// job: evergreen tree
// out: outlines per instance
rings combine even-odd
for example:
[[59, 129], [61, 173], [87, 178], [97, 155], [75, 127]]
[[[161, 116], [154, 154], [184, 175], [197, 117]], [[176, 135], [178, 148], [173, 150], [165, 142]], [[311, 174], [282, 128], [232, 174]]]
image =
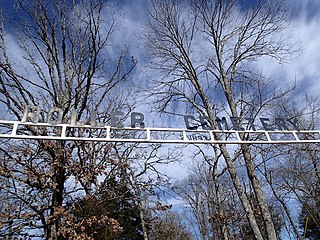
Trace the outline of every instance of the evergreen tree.
[[133, 192], [130, 188], [129, 184], [125, 177], [125, 172], [121, 172], [119, 177], [117, 176], [112, 177], [108, 182], [105, 189], [102, 192], [100, 196], [101, 200], [104, 202], [104, 207], [107, 209], [109, 216], [117, 220], [122, 228], [122, 230], [118, 239], [143, 239], [142, 235], [141, 220], [139, 214], [139, 209], [135, 200], [135, 197]]
[[[106, 182], [102, 183], [99, 190], [89, 198], [85, 198], [78, 201], [77, 206], [74, 210], [74, 213], [79, 222], [89, 217], [98, 219], [97, 224], [87, 225], [85, 231], [88, 236], [93, 236], [94, 240], [125, 239], [138, 240], [143, 238], [140, 215], [139, 214], [139, 209], [136, 203], [134, 194], [128, 182], [125, 177], [125, 170], [119, 170], [121, 171], [111, 175]], [[111, 231], [110, 224], [113, 225], [119, 225], [119, 232], [115, 233]], [[103, 222], [104, 216], [112, 220], [105, 224]]]
[[320, 189], [318, 189], [314, 192], [313, 197], [307, 196], [303, 197], [303, 202], [299, 219], [300, 228], [304, 230], [304, 235], [305, 239], [316, 240], [320, 239]]

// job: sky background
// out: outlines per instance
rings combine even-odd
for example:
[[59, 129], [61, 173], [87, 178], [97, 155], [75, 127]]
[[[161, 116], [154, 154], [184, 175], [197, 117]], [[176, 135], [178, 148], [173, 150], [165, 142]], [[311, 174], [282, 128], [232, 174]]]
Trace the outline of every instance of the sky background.
[[[320, 88], [320, 0], [286, 0], [289, 4], [294, 12], [292, 24], [291, 28], [284, 32], [284, 34], [291, 37], [292, 41], [296, 42], [301, 50], [299, 54], [289, 62], [285, 63], [280, 63], [263, 59], [256, 63], [258, 70], [263, 72], [268, 77], [274, 81], [285, 86], [297, 83], [296, 93], [296, 97], [302, 97], [306, 93], [319, 97]], [[119, 43], [123, 43], [129, 46], [130, 54], [137, 59], [138, 63], [133, 76], [133, 82], [137, 85], [143, 84], [147, 85], [150, 78], [152, 77], [147, 70], [147, 66], [149, 62], [144, 51], [141, 35], [146, 18], [145, 7], [148, 1], [142, 0], [122, 0], [119, 1], [113, 0], [114, 12], [120, 15], [119, 22], [120, 27], [114, 36], [114, 40]], [[3, 13], [9, 15], [13, 13], [12, 7], [14, 0], [0, 0], [1, 9]], [[175, 167], [171, 167], [171, 174], [178, 178], [185, 175], [185, 169]], [[6, 30], [10, 39], [10, 48], [13, 53], [16, 49], [13, 35], [10, 34], [13, 29], [7, 28]], [[178, 127], [171, 122], [168, 125], [168, 119], [162, 119], [156, 123], [157, 127], [165, 127], [167, 123], [167, 127]], [[142, 104], [140, 110], [148, 117], [148, 111]], [[162, 171], [167, 171], [166, 166]], [[16, 57], [20, 56], [16, 51]], [[111, 58], [113, 53], [109, 52]], [[248, 4], [255, 1], [251, 0]], [[181, 123], [183, 127], [183, 119]]]
[[[273, 81], [285, 87], [296, 85], [294, 97], [304, 97], [306, 93], [318, 97], [320, 89], [320, 28], [320, 0], [286, 0], [293, 13], [293, 17], [291, 25], [283, 34], [283, 38], [290, 37], [292, 42], [295, 42], [300, 50], [298, 54], [288, 62], [282, 63], [265, 58], [259, 60], [256, 64], [258, 72], [262, 71], [262, 73]], [[130, 46], [131, 54], [137, 58], [138, 62], [137, 68], [135, 72], [134, 81], [148, 83], [148, 79], [153, 78], [147, 70], [148, 60], [145, 58], [141, 35], [146, 18], [146, 14], [145, 9], [146, 1], [142, 0], [138, 0], [128, 1], [115, 1], [121, 17], [119, 20], [123, 30], [118, 32], [117, 39]], [[165, 124], [169, 124], [169, 127], [177, 127], [169, 120], [164, 120]], [[248, 4], [253, 1], [248, 1]]]
[[[282, 63], [268, 59], [260, 59], [256, 64], [258, 70], [273, 81], [286, 87], [296, 85], [294, 96], [297, 98], [302, 97], [307, 93], [318, 97], [320, 89], [319, 73], [320, 65], [320, 0], [287, 0], [287, 1], [293, 12], [292, 26], [283, 33], [285, 38], [289, 36], [292, 42], [295, 42], [300, 50], [299, 54], [288, 62]], [[130, 54], [136, 58], [138, 62], [133, 80], [137, 85], [141, 84], [147, 87], [149, 79], [154, 77], [147, 69], [149, 61], [146, 57], [141, 36], [146, 19], [146, 13], [145, 8], [148, 2], [145, 0], [123, 0], [121, 1], [114, 1], [114, 11], [121, 16], [119, 19], [119, 25], [121, 28], [114, 36], [116, 42], [123, 43], [129, 46]], [[157, 127], [184, 127], [179, 125], [175, 125], [176, 119], [171, 117], [163, 120]], [[147, 113], [151, 110], [147, 110], [141, 104], [140, 110]], [[252, 0], [246, 2], [249, 4], [256, 1]]]
[[[286, 0], [294, 12], [293, 16], [292, 27], [285, 32], [286, 35], [290, 36], [301, 50], [299, 54], [289, 62], [285, 63], [280, 63], [266, 59], [262, 59], [256, 63], [258, 69], [275, 82], [282, 83], [286, 86], [297, 82], [296, 95], [307, 93], [317, 96], [320, 89], [320, 75], [319, 71], [320, 67], [320, 0]], [[120, 44], [122, 43], [129, 46], [130, 54], [137, 59], [138, 63], [132, 80], [138, 85], [142, 83], [144, 85], [148, 84], [148, 79], [153, 78], [147, 70], [148, 60], [145, 54], [141, 36], [146, 19], [146, 13], [145, 8], [148, 2], [145, 0], [113, 0], [112, 3], [114, 12], [119, 15], [119, 29], [114, 36], [114, 40]], [[2, 13], [9, 15], [13, 13], [13, 8], [14, 0], [0, 0]], [[10, 41], [12, 52], [16, 49], [14, 38]], [[6, 30], [10, 37], [14, 37], [10, 35], [11, 29], [7, 27]], [[255, 0], [247, 0], [247, 4], [257, 1]]]
[[[285, 86], [297, 84], [295, 98], [303, 97], [305, 93], [311, 94], [318, 97], [320, 89], [319, 73], [320, 67], [320, 0], [286, 0], [293, 11], [293, 20], [290, 28], [282, 34], [292, 37], [292, 42], [296, 42], [298, 46], [301, 50], [298, 55], [289, 62], [285, 63], [281, 63], [267, 59], [261, 59], [256, 64], [258, 71], [262, 71], [265, 75], [278, 84]], [[148, 64], [150, 60], [146, 56], [145, 49], [143, 46], [143, 40], [141, 36], [146, 22], [147, 16], [145, 8], [149, 1], [143, 0], [112, 0], [113, 12], [118, 15], [119, 27], [113, 37], [114, 42], [127, 45], [132, 56], [137, 59], [138, 63], [131, 81], [136, 85], [148, 86], [149, 79], [153, 79], [152, 72], [148, 71]], [[178, 119], [171, 116], [163, 119], [158, 118], [154, 119], [149, 107], [144, 105], [145, 101], [141, 100], [137, 109], [145, 114], [146, 121], [146, 125], [150, 127], [185, 127], [182, 116]], [[13, 30], [9, 25], [6, 29], [10, 49], [16, 58], [21, 59], [14, 39]], [[12, 15], [14, 12], [12, 8], [14, 0], [0, 0], [1, 7], [3, 14]], [[113, 51], [106, 53], [106, 57], [112, 58]], [[256, 1], [251, 0], [246, 2], [249, 4]], [[109, 11], [104, 14], [109, 14]]]

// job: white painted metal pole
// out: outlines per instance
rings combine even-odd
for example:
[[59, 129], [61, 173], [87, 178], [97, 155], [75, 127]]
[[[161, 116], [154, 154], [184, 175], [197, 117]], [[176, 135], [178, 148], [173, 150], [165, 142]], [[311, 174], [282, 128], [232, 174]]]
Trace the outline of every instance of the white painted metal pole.
[[[287, 131], [265, 131], [259, 130], [255, 131], [251, 130], [247, 131], [223, 130], [191, 130], [175, 128], [132, 128], [128, 127], [120, 128], [115, 128], [110, 126], [96, 127], [88, 125], [76, 126], [69, 124], [64, 124], [52, 125], [48, 123], [38, 123], [11, 121], [6, 121], [0, 120], [0, 138], [19, 139], [57, 140], [66, 141], [86, 141], [109, 142], [126, 142], [149, 143], [165, 143], [188, 144], [272, 144], [285, 144], [308, 143], [320, 143], [320, 134], [319, 130]], [[61, 134], [46, 136], [39, 135], [25, 134], [25, 132], [19, 131], [19, 128], [24, 126], [32, 126], [36, 129], [38, 127], [46, 127], [52, 129], [57, 128], [61, 129]], [[74, 136], [67, 136], [67, 131], [71, 129], [80, 129], [93, 131], [106, 131], [106, 135], [97, 134], [97, 137], [93, 137], [81, 136], [81, 131], [74, 131]], [[253, 140], [242, 140], [240, 136], [241, 133], [266, 136]], [[223, 140], [215, 139], [214, 137], [214, 133], [219, 133], [222, 137], [227, 136]], [[172, 137], [169, 138], [165, 137], [161, 138], [158, 134], [151, 134], [153, 133], [166, 133]], [[121, 132], [125, 133], [126, 137], [121, 138]], [[112, 131], [117, 131], [118, 134], [112, 135]], [[277, 137], [272, 138], [271, 135], [280, 136], [277, 140]], [[133, 134], [129, 134], [132, 138], [128, 138], [128, 132]], [[233, 135], [234, 137], [230, 139], [228, 135]], [[292, 136], [286, 139], [280, 137]], [[299, 138], [299, 135], [303, 135], [304, 137]], [[134, 134], [140, 132], [145, 134]], [[10, 130], [10, 134], [6, 133]]]

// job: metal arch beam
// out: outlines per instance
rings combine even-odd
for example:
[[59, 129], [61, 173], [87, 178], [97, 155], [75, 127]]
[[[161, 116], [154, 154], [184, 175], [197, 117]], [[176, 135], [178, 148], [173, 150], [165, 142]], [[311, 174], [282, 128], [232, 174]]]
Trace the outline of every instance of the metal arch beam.
[[[0, 138], [15, 139], [53, 140], [68, 141], [85, 141], [108, 142], [124, 142], [147, 143], [165, 143], [188, 144], [281, 144], [314, 143], [320, 143], [320, 130], [286, 131], [256, 131], [248, 130], [244, 131], [226, 130], [191, 130], [175, 128], [132, 128], [128, 127], [122, 128], [115, 128], [110, 126], [96, 127], [88, 125], [75, 126], [68, 124], [64, 124], [52, 125], [48, 123], [37, 123], [13, 121], [6, 121], [0, 120]], [[40, 134], [35, 135], [28, 131], [27, 127], [32, 127]], [[47, 134], [41, 136], [41, 132]], [[46, 129], [45, 132], [40, 130]], [[220, 136], [217, 138], [214, 136]]]

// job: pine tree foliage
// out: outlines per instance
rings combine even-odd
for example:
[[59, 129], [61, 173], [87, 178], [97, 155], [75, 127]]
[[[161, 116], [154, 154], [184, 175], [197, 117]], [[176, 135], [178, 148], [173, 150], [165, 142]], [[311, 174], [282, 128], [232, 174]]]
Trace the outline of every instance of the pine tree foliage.
[[302, 201], [302, 205], [301, 210], [299, 217], [299, 221], [300, 229], [303, 229], [303, 235], [306, 239], [315, 240], [319, 239], [320, 233], [320, 192], [319, 188], [314, 191], [314, 192], [312, 197], [307, 196], [309, 197], [304, 196]]
[[[135, 240], [142, 239], [142, 232], [140, 215], [139, 209], [136, 203], [136, 199], [132, 191], [129, 187], [126, 180], [118, 177], [120, 176], [111, 176], [100, 191], [93, 193], [91, 197], [88, 196], [83, 199], [80, 199], [71, 205], [74, 216], [83, 223], [87, 218], [92, 219], [92, 218], [101, 219], [98, 224], [93, 222], [92, 224], [86, 226], [82, 225], [87, 235], [92, 236], [95, 240], [122, 239], [130, 239]], [[112, 231], [109, 224], [103, 224], [102, 219], [106, 216], [113, 221], [112, 222], [117, 229], [117, 231]]]

